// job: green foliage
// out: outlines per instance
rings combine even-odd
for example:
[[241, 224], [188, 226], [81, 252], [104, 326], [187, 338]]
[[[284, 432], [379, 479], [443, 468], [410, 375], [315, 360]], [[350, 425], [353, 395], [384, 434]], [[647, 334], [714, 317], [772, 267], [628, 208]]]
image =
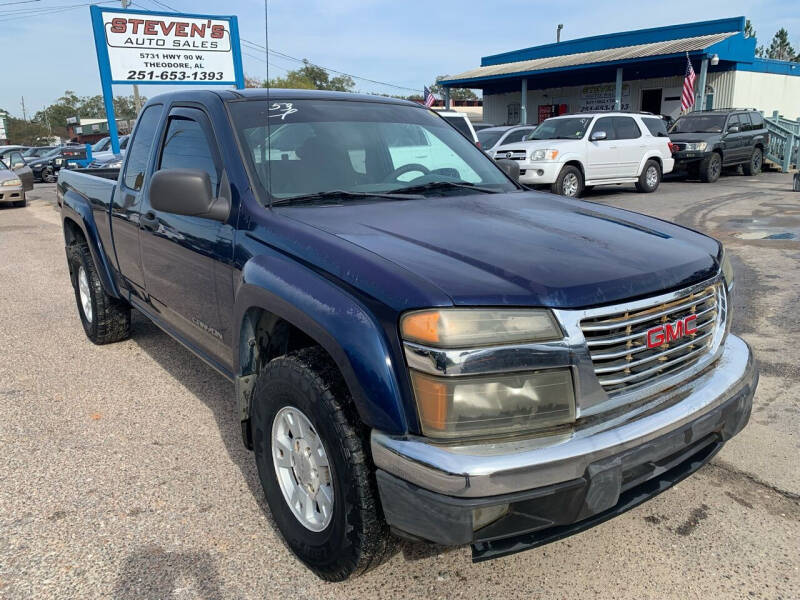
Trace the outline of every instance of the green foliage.
[[769, 58], [788, 61], [800, 61], [800, 56], [796, 55], [794, 49], [790, 43], [788, 33], [785, 28], [780, 28], [774, 35], [770, 45], [766, 50], [766, 56]]
[[[53, 134], [62, 137], [67, 137], [66, 121], [72, 117], [94, 118], [103, 119], [107, 118], [102, 95], [78, 97], [72, 90], [68, 90], [51, 105], [37, 112], [31, 120], [52, 128]], [[136, 113], [133, 96], [119, 96], [114, 98], [115, 115], [117, 119], [123, 120], [136, 118]], [[146, 98], [142, 97], [142, 104], [146, 103]]]
[[[269, 81], [269, 87], [293, 89], [310, 89], [349, 92], [354, 91], [355, 83], [353, 79], [345, 74], [333, 77], [324, 69], [304, 59], [303, 66], [298, 69], [289, 71], [283, 77], [275, 77]], [[266, 82], [249, 76], [246, 80], [246, 87], [267, 87]]]
[[27, 121], [7, 115], [5, 119], [8, 139], [10, 144], [16, 145], [33, 146], [45, 141], [49, 134], [47, 127], [43, 124], [36, 121]]
[[[477, 100], [478, 96], [470, 89], [466, 88], [450, 88], [450, 96], [451, 100]], [[442, 97], [444, 93], [444, 88], [438, 83], [448, 77], [445, 75], [439, 75], [436, 79], [435, 83], [428, 87], [433, 94], [439, 97]]]

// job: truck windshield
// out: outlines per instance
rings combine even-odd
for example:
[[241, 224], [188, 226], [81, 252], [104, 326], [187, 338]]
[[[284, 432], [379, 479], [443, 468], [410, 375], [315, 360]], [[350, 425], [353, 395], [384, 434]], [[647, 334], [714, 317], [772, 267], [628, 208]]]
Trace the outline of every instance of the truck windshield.
[[678, 119], [671, 128], [670, 133], [721, 133], [724, 127], [726, 119], [726, 115], [695, 115], [683, 116]]
[[527, 138], [530, 140], [566, 139], [580, 139], [584, 136], [589, 125], [592, 119], [591, 117], [571, 117], [569, 118], [557, 118], [547, 119]]
[[481, 146], [484, 150], [492, 148], [497, 143], [504, 132], [503, 131], [489, 130], [482, 130], [477, 132], [477, 136], [481, 144]]
[[402, 194], [404, 190], [414, 188], [414, 194], [476, 193], [512, 191], [518, 189], [489, 158], [456, 130], [436, 115], [425, 109], [382, 102], [301, 99], [281, 101], [248, 100], [232, 102], [230, 106], [233, 121], [251, 173], [266, 205], [272, 200], [281, 200], [281, 204], [291, 203], [291, 199], [323, 194], [326, 199], [341, 191], [341, 201], [368, 198], [370, 194]]

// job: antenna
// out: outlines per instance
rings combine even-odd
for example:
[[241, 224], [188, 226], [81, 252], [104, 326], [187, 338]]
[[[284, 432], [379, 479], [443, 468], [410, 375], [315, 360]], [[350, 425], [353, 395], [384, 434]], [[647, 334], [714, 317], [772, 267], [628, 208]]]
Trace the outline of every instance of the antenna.
[[269, 52], [269, 42], [268, 25], [269, 21], [268, 10], [268, 0], [264, 0], [265, 28], [265, 47], [266, 79], [267, 110], [265, 115], [267, 143], [267, 175], [268, 179], [267, 184], [267, 191], [269, 199], [269, 206], [272, 208], [273, 197], [271, 191], [271, 185], [272, 181], [271, 174], [271, 125], [269, 116], [269, 112], [271, 107], [270, 98]]

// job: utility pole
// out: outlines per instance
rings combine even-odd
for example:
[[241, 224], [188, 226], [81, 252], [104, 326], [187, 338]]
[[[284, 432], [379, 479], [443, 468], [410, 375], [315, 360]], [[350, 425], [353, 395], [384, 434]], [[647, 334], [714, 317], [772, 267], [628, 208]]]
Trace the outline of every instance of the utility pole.
[[23, 120], [27, 122], [27, 118], [25, 105], [24, 96], [23, 96], [21, 100], [21, 104], [23, 116]]
[[[135, 107], [136, 117], [137, 117], [142, 108], [138, 85], [133, 83], [134, 109]], [[132, 0], [121, 0], [121, 4], [123, 9], [127, 9]]]
[[558, 24], [557, 27], [557, 43], [560, 43], [561, 30], [563, 29], [564, 25], [562, 24]]

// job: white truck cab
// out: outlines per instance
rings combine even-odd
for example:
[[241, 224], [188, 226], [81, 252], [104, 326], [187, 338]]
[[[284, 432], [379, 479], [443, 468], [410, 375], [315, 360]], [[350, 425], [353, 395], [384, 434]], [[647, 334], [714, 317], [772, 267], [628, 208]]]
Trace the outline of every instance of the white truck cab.
[[520, 169], [520, 182], [529, 186], [549, 185], [553, 193], [579, 198], [587, 188], [599, 185], [634, 183], [638, 191], [648, 193], [657, 189], [663, 175], [672, 171], [674, 164], [670, 142], [660, 117], [649, 113], [599, 112], [564, 115], [545, 120], [527, 140], [497, 147], [492, 154], [496, 160], [507, 159], [518, 161]]

